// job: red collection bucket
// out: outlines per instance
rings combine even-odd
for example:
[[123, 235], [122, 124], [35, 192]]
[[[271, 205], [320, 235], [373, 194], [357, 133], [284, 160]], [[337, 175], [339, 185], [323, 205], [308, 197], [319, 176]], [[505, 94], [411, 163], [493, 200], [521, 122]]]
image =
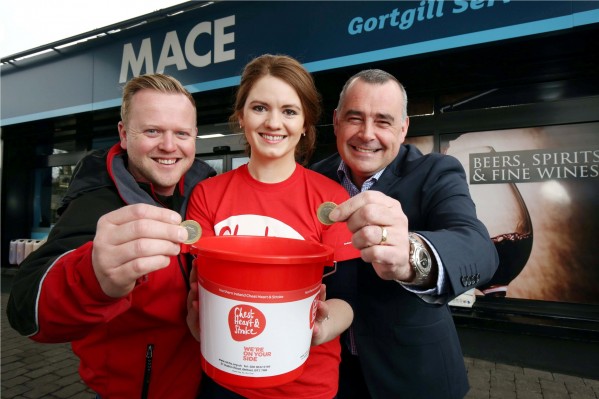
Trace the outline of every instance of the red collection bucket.
[[318, 243], [286, 238], [250, 236], [221, 236], [203, 238], [192, 246], [191, 252], [197, 256], [193, 263], [198, 273], [200, 312], [202, 367], [208, 376], [220, 383], [249, 388], [261, 388], [282, 385], [295, 379], [302, 373], [304, 364], [308, 357], [316, 310], [316, 302], [323, 276], [324, 266], [333, 266], [333, 249]]

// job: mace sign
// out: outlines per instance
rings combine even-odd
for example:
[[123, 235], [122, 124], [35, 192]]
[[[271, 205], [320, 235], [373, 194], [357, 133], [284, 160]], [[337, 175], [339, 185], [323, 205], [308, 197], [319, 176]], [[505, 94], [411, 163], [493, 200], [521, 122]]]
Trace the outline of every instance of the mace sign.
[[192, 93], [237, 85], [243, 66], [253, 57], [266, 53], [288, 54], [298, 59], [312, 72], [370, 63], [477, 44], [566, 29], [599, 22], [599, 2], [595, 1], [423, 0], [419, 1], [353, 1], [295, 2], [273, 1], [221, 1], [114, 34], [68, 51], [46, 54], [27, 60], [2, 65], [2, 98], [11, 100], [2, 102], [1, 125], [5, 125], [119, 106], [122, 84], [138, 74], [160, 72], [176, 76]]
[[[154, 68], [154, 56], [152, 48], [151, 37], [144, 38], [137, 53], [132, 42], [124, 43], [119, 80], [119, 84], [128, 81], [128, 71], [132, 72], [135, 77], [141, 74], [163, 73], [167, 67], [172, 66], [176, 67], [178, 71], [185, 70], [190, 66], [200, 68], [205, 67], [213, 63], [218, 63], [235, 60], [235, 50], [233, 46], [235, 41], [235, 34], [233, 29], [235, 24], [235, 16], [233, 15], [212, 21], [203, 21], [192, 27], [180, 41], [177, 30], [168, 31], [164, 36], [157, 63]], [[208, 41], [210, 46], [208, 50], [198, 53], [196, 43], [200, 41]], [[230, 45], [230, 49], [225, 48]]]

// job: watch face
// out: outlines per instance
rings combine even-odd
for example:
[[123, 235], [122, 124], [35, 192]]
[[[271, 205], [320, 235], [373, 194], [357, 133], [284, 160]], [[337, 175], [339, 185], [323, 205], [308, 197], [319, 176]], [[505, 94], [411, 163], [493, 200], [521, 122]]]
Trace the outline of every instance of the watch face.
[[430, 259], [428, 253], [422, 248], [420, 247], [416, 249], [415, 253], [415, 257], [418, 264], [423, 271], [426, 271], [430, 266]]
[[432, 263], [430, 255], [424, 246], [417, 240], [412, 237], [409, 237], [410, 245], [410, 263], [416, 274], [415, 280], [414, 281], [416, 284], [424, 282], [427, 279], [431, 269]]
[[417, 254], [418, 262], [422, 268], [426, 268], [428, 264], [428, 260], [426, 256], [422, 251], [418, 251], [418, 256]]

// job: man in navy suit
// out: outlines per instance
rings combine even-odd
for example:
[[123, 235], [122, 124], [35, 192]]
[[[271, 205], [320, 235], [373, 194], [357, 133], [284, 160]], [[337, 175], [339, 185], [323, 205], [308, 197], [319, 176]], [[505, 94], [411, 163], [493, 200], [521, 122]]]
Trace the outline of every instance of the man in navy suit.
[[327, 287], [327, 291], [344, 292], [352, 304], [355, 314], [354, 322], [344, 337], [338, 399], [358, 398], [388, 399], [392, 398], [451, 399], [464, 398], [469, 387], [458, 335], [447, 303], [460, 294], [491, 279], [498, 265], [497, 253], [486, 228], [477, 218], [474, 204], [470, 196], [464, 169], [455, 158], [437, 153], [423, 155], [416, 147], [402, 144], [408, 131], [407, 98], [405, 90], [395, 77], [381, 70], [367, 70], [354, 75], [344, 86], [333, 117], [338, 153], [314, 165], [313, 169], [343, 184], [352, 197], [330, 213], [330, 220], [346, 222], [353, 233], [352, 242], [360, 251], [363, 263], [356, 268], [343, 268]]

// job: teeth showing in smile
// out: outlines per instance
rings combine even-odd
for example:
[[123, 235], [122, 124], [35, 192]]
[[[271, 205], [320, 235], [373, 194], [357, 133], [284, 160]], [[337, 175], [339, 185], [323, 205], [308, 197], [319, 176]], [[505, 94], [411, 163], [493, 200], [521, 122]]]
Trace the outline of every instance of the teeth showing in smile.
[[157, 162], [164, 165], [171, 165], [176, 163], [176, 159], [157, 159]]
[[368, 153], [373, 153], [377, 151], [377, 149], [370, 149], [359, 147], [354, 147], [355, 150], [359, 152]]
[[286, 136], [281, 136], [277, 135], [277, 136], [262, 134], [260, 134], [260, 136], [269, 141], [281, 141], [286, 138], [284, 137]]

